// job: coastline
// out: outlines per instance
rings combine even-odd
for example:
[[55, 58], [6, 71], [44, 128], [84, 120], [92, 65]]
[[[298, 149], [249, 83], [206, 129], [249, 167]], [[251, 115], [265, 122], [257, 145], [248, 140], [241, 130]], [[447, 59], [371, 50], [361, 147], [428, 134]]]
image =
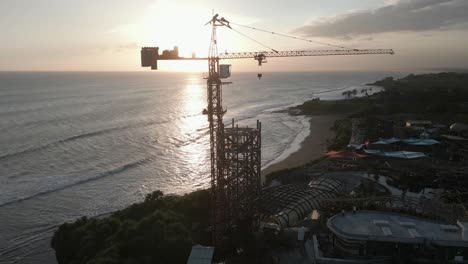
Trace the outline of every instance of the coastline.
[[310, 130], [308, 136], [301, 142], [299, 150], [291, 154], [285, 159], [271, 165], [262, 170], [262, 182], [264, 182], [265, 176], [270, 173], [284, 169], [297, 167], [305, 164], [315, 159], [322, 157], [327, 152], [327, 140], [334, 137], [334, 132], [330, 129], [336, 120], [342, 118], [342, 115], [314, 115], [312, 116], [308, 116], [310, 124], [309, 129]]

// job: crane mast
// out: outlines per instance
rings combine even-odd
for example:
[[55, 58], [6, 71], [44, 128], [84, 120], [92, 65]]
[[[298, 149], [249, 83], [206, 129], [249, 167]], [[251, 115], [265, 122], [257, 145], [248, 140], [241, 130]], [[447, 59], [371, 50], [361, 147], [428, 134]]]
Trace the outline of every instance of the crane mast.
[[222, 88], [224, 83], [222, 79], [230, 76], [230, 67], [226, 76], [226, 65], [220, 65], [220, 60], [245, 59], [255, 59], [260, 67], [268, 58], [283, 57], [321, 56], [350, 55], [364, 55], [395, 54], [392, 49], [364, 49], [279, 51], [275, 50], [258, 52], [252, 52], [218, 53], [217, 40], [217, 27], [226, 27], [231, 29], [230, 22], [216, 14], [207, 24], [212, 25], [212, 31], [208, 57], [179, 57], [178, 48], [171, 50], [166, 50], [159, 54], [159, 47], [143, 47], [141, 51], [141, 59], [142, 67], [150, 67], [154, 70], [158, 69], [158, 60], [208, 60], [207, 89], [207, 108], [202, 111], [208, 117], [210, 138], [211, 190], [212, 218], [212, 237], [217, 255], [223, 255], [226, 235], [231, 229], [242, 221], [254, 219], [255, 211], [255, 202], [260, 195], [261, 185], [261, 124], [257, 121], [257, 128], [241, 128], [234, 125], [234, 119], [230, 128], [224, 128], [223, 118], [226, 112], [222, 105]]
[[224, 146], [224, 129], [223, 118], [226, 111], [222, 108], [222, 84], [219, 72], [219, 62], [216, 31], [218, 26], [225, 26], [226, 24], [215, 15], [210, 22], [212, 25], [212, 30], [208, 61], [209, 67], [207, 82], [207, 98], [208, 104], [206, 113], [208, 117], [210, 136], [210, 150], [211, 172], [211, 194], [213, 225], [213, 243], [219, 247], [221, 246], [226, 227], [226, 200], [225, 193], [226, 183], [224, 167], [225, 163]]

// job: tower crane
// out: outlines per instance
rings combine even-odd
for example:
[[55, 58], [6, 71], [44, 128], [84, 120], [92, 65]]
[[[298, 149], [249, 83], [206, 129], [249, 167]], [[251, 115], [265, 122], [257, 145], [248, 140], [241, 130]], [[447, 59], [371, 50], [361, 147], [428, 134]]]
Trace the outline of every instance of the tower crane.
[[[225, 27], [242, 34], [231, 27], [232, 23], [216, 14], [206, 24], [212, 26], [211, 38], [208, 57], [181, 57], [177, 47], [172, 50], [166, 50], [159, 54], [159, 47], [142, 47], [141, 52], [141, 59], [142, 67], [150, 67], [154, 70], [158, 69], [158, 60], [208, 60], [207, 91], [207, 108], [202, 112], [208, 116], [210, 137], [211, 189], [213, 241], [217, 254], [223, 254], [224, 241], [231, 226], [236, 225], [237, 216], [246, 208], [236, 206], [239, 204], [248, 204], [252, 205], [259, 196], [260, 190], [260, 124], [257, 122], [257, 129], [247, 131], [258, 133], [253, 141], [257, 142], [256, 149], [249, 154], [245, 154], [246, 158], [242, 162], [238, 160], [237, 170], [231, 171], [233, 162], [229, 159], [240, 155], [228, 155], [228, 152], [241, 151], [240, 147], [227, 150], [230, 146], [238, 142], [239, 136], [233, 139], [228, 139], [230, 132], [224, 127], [223, 118], [226, 112], [222, 105], [222, 87], [224, 83], [222, 79], [230, 77], [230, 65], [220, 65], [220, 60], [247, 59], [255, 59], [260, 67], [268, 58], [285, 57], [320, 56], [364, 55], [394, 54], [393, 49], [343, 49], [288, 51], [279, 51], [268, 47], [271, 51], [250, 52], [218, 53], [217, 40], [217, 27]], [[300, 39], [301, 38], [270, 32], [274, 34]], [[248, 182], [249, 186], [239, 184]], [[247, 174], [238, 171], [249, 171]], [[251, 210], [246, 214], [254, 214]], [[247, 164], [247, 160], [254, 161]], [[328, 43], [327, 45], [339, 47]], [[311, 39], [306, 41], [313, 42]]]

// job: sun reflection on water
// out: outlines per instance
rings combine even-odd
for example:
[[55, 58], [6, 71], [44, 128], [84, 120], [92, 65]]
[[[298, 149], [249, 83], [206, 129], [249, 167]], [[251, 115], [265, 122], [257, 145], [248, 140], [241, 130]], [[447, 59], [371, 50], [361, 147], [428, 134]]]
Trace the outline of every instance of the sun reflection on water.
[[182, 93], [183, 98], [182, 107], [183, 117], [180, 133], [184, 135], [186, 142], [181, 148], [182, 153], [188, 173], [186, 180], [186, 184], [190, 185], [195, 189], [203, 187], [207, 187], [209, 183], [208, 179], [209, 163], [209, 143], [208, 124], [207, 117], [201, 113], [205, 107], [206, 109], [206, 99], [205, 86], [202, 78], [197, 76], [193, 78], [188, 78]]

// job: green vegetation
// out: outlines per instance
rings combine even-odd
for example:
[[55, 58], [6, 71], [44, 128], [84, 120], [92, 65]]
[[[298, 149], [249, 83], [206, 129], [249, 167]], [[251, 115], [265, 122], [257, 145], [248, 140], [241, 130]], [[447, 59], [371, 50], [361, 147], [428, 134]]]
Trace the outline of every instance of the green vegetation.
[[208, 190], [203, 190], [180, 196], [164, 196], [160, 190], [146, 196], [145, 202], [134, 204], [127, 208], [116, 212], [109, 216], [101, 219], [84, 217], [73, 223], [64, 223], [54, 234], [51, 244], [56, 252], [56, 257], [59, 263], [88, 263], [92, 264], [103, 263], [185, 263], [188, 257], [193, 244], [209, 244], [211, 239], [210, 233], [206, 231], [210, 221], [210, 195]]
[[340, 114], [344, 114], [353, 113], [368, 106], [370, 102], [369, 102], [368, 98], [354, 98], [346, 100], [338, 100], [322, 101], [318, 98], [306, 102], [292, 109], [299, 109], [301, 114], [312, 115]]
[[384, 113], [402, 112], [411, 113], [433, 113], [444, 114], [467, 113], [468, 109], [467, 105], [468, 101], [468, 73], [440, 73], [436, 74], [410, 75], [404, 78], [395, 80], [390, 77], [372, 84], [381, 86], [385, 88], [385, 92], [379, 96], [382, 104], [382, 109]]
[[352, 133], [352, 123], [350, 119], [341, 119], [335, 121], [333, 126], [331, 128], [335, 133], [335, 138], [331, 140], [328, 141], [328, 150], [331, 151], [335, 151], [344, 149], [348, 144], [349, 144]]
[[[295, 108], [299, 110], [300, 113], [309, 115], [326, 114], [348, 114], [358, 117], [364, 117], [370, 115], [385, 115], [402, 113], [423, 114], [454, 115], [461, 115], [466, 117], [468, 114], [468, 73], [440, 73], [436, 74], [410, 75], [401, 79], [396, 80], [390, 77], [384, 79], [368, 85], [384, 87], [384, 91], [370, 96], [354, 98], [345, 100], [323, 101], [316, 99], [307, 102]], [[293, 110], [290, 112], [298, 112]]]

